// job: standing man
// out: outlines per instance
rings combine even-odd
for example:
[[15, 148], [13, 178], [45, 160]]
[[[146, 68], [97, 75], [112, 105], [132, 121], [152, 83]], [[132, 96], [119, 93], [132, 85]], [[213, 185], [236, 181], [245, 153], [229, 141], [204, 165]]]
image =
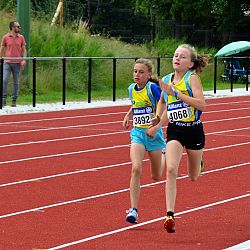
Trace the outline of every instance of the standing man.
[[[27, 57], [26, 43], [24, 37], [20, 33], [20, 29], [21, 29], [20, 25], [17, 21], [13, 21], [9, 23], [10, 32], [4, 35], [1, 42], [0, 53], [0, 57]], [[10, 73], [12, 72], [13, 76], [14, 83], [11, 107], [16, 107], [16, 101], [18, 96], [19, 90], [19, 81], [20, 69], [25, 70], [26, 61], [18, 59], [14, 60], [4, 60], [3, 73], [3, 86], [2, 105], [6, 107], [6, 102], [8, 85], [8, 81]]]

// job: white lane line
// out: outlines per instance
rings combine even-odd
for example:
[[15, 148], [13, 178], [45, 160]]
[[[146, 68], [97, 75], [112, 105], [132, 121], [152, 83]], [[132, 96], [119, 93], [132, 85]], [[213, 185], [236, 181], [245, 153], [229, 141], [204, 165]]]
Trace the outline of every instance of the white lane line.
[[232, 129], [228, 130], [218, 131], [207, 133], [205, 134], [208, 135], [220, 134], [223, 133], [224, 134], [225, 133], [239, 131], [246, 130], [250, 129], [250, 127], [244, 127], [242, 128]]
[[[84, 150], [62, 153], [47, 155], [37, 156], [26, 158], [17, 159], [13, 160], [9, 160], [0, 162], [0, 165], [18, 162], [28, 161], [40, 159], [56, 157], [60, 157], [65, 156], [78, 154], [90, 152], [113, 149], [125, 147], [129, 147], [131, 145], [129, 144], [125, 144], [123, 145], [119, 145], [101, 148], [97, 148]], [[233, 144], [225, 146], [222, 146], [214, 148], [208, 149], [204, 149], [204, 151], [206, 151], [220, 149], [231, 147], [235, 147], [239, 146], [246, 145], [250, 144], [250, 142], [242, 142], [244, 143]]]
[[83, 150], [70, 152], [54, 154], [49, 155], [37, 156], [28, 158], [24, 158], [13, 160], [11, 160], [0, 162], [0, 165], [5, 164], [18, 162], [34, 160], [48, 158], [56, 157], [60, 157], [65, 156], [78, 154], [92, 152], [104, 150], [115, 149], [117, 148], [128, 147], [130, 146], [130, 144], [127, 144], [123, 145], [119, 145], [102, 148], [98, 148]]
[[[93, 123], [92, 124], [74, 125], [70, 126], [54, 127], [47, 127], [38, 129], [24, 130], [19, 131], [5, 132], [1, 132], [0, 135], [6, 135], [24, 133], [32, 132], [36, 132], [52, 130], [69, 129], [75, 129], [87, 127], [92, 126], [97, 126], [111, 124], [119, 123], [122, 124], [122, 121], [113, 121], [111, 122]], [[122, 125], [121, 126], [122, 128]]]
[[[207, 104], [207, 106], [217, 106], [226, 105], [237, 104], [241, 104], [246, 103], [246, 104], [250, 102], [250, 101], [241, 101], [243, 102], [239, 101], [236, 101], [232, 102], [225, 102], [219, 103], [215, 102], [217, 103]], [[231, 98], [230, 96], [229, 98]]]
[[241, 243], [225, 249], [223, 250], [250, 250], [250, 240], [248, 240], [246, 241]]
[[219, 113], [224, 112], [222, 113], [226, 112], [237, 111], [245, 110], [249, 110], [250, 108], [248, 107], [244, 108], [241, 108], [237, 109], [239, 108], [231, 109], [220, 110], [208, 111], [202, 112], [202, 114], [208, 114], [215, 113]]
[[[8, 132], [1, 132], [0, 135], [6, 135], [23, 133], [36, 132], [52, 130], [69, 129], [75, 129], [87, 127], [92, 126], [97, 126], [102, 125], [119, 123], [122, 124], [122, 123], [121, 119], [120, 121], [113, 121], [109, 122], [95, 123], [79, 125], [66, 126], [58, 127], [43, 127], [38, 129], [24, 130]], [[231, 120], [245, 119], [250, 118], [250, 116], [241, 116], [239, 117], [233, 117], [225, 119], [213, 120], [207, 121], [203, 121], [203, 124], [208, 123], [219, 122]], [[223, 112], [225, 112], [224, 110]]]
[[[62, 127], [52, 128], [48, 128], [32, 130], [18, 131], [12, 132], [8, 132], [0, 133], [0, 135], [7, 134], [17, 134], [22, 133], [35, 132], [47, 130], [60, 129], [66, 129], [74, 127], [79, 127], [88, 126], [86, 125], [77, 125], [75, 126]], [[72, 138], [81, 138], [80, 135], [79, 137], [63, 138], [40, 141], [36, 141], [26, 142], [26, 144], [39, 143], [43, 143], [56, 141], [63, 140], [68, 140]], [[221, 122], [231, 120], [245, 119], [250, 118], [250, 116], [248, 116], [244, 117], [231, 118], [216, 120], [208, 121], [204, 121], [203, 124], [217, 122]], [[114, 133], [126, 133], [130, 131], [127, 131], [121, 130], [120, 132], [119, 130], [114, 132], [108, 133], [104, 133], [100, 135], [106, 135]], [[13, 144], [1, 145], [0, 147], [9, 147], [12, 145], [16, 146], [21, 145], [25, 145], [25, 141], [24, 143], [17, 144]], [[123, 121], [119, 121], [117, 122], [112, 122], [115, 123], [120, 123]], [[94, 136], [98, 136], [96, 135], [88, 135], [90, 136], [88, 137]], [[101, 124], [96, 124], [98, 125], [102, 125], [103, 123]], [[88, 136], [82, 136], [87, 138]], [[91, 124], [88, 125], [91, 126]], [[162, 127], [165, 128], [165, 127], [166, 126]]]
[[[84, 118], [100, 116], [107, 116], [111, 115], [124, 114], [128, 112], [126, 111], [120, 111], [122, 112], [106, 113], [102, 113], [85, 115], [69, 116], [61, 117], [45, 118], [30, 120], [26, 120], [7, 122], [1, 122], [0, 125], [16, 124], [25, 123], [36, 122], [45, 121], [64, 120], [71, 119]], [[250, 101], [242, 101], [240, 102], [229, 102], [231, 103], [226, 102], [210, 104], [207, 104], [208, 108], [210, 106], [229, 105], [234, 104], [238, 104], [249, 103]], [[217, 111], [206, 111], [202, 113], [206, 113], [215, 112]], [[225, 111], [231, 111], [229, 110], [231, 109], [227, 110]], [[106, 107], [104, 108], [108, 108], [110, 107]], [[62, 112], [64, 111], [59, 111]], [[47, 112], [42, 112], [45, 113]], [[242, 109], [244, 109], [243, 107]], [[239, 110], [238, 108], [237, 110]], [[50, 110], [49, 112], [51, 112]]]
[[82, 118], [97, 117], [102, 116], [117, 115], [124, 114], [128, 112], [126, 111], [122, 112], [108, 113], [106, 113], [91, 114], [87, 115], [69, 116], [60, 117], [46, 118], [30, 120], [25, 120], [9, 122], [1, 122], [0, 125], [7, 125], [14, 124], [27, 123], [34, 122], [47, 121], [62, 120], [75, 119]]
[[123, 134], [131, 132], [126, 130], [122, 131], [119, 131], [107, 133], [97, 134], [86, 135], [80, 136], [71, 137], [67, 137], [55, 139], [44, 140], [38, 141], [32, 141], [20, 143], [10, 144], [0, 145], [0, 148], [10, 147], [15, 146], [19, 146], [35, 144], [44, 143], [54, 142], [61, 141], [71, 140], [87, 138], [103, 136], [108, 136], [110, 135]]
[[[46, 249], [48, 250], [55, 250], [64, 248], [83, 243], [89, 241], [104, 237], [106, 236], [115, 234], [139, 227], [160, 221], [165, 219], [165, 216], [157, 218], [134, 225], [118, 229], [104, 233], [85, 238], [75, 241], [56, 246], [49, 248]], [[182, 211], [175, 214], [177, 216], [197, 211], [209, 208], [215, 206], [216, 206], [230, 202], [240, 199], [246, 198], [250, 196], [250, 194], [245, 194], [243, 195], [242, 195], [223, 200], [216, 202], [208, 204], [194, 208], [187, 210]]]
[[234, 117], [223, 119], [212, 120], [206, 121], [202, 121], [203, 124], [209, 123], [220, 122], [228, 121], [242, 119], [246, 119], [250, 118], [250, 116], [243, 116], [239, 117]]
[[[59, 174], [57, 174], [46, 176], [29, 179], [13, 182], [8, 183], [0, 184], [0, 187], [4, 187], [9, 186], [26, 183], [38, 181], [54, 178], [58, 177], [62, 177], [64, 176], [78, 174], [87, 172], [103, 170], [116, 167], [125, 166], [130, 164], [133, 162], [124, 162], [126, 163], [115, 164], [99, 167], [92, 168], [80, 170], [73, 171], [71, 172], [67, 172]], [[148, 161], [148, 159], [144, 159], [143, 161]]]
[[250, 144], [250, 142], [244, 142], [246, 143], [233, 144], [224, 146], [220, 146], [218, 147], [205, 149], [203, 150], [204, 152], [209, 151], [211, 151], [221, 149], [229, 148], [233, 147], [242, 146]]
[[[33, 144], [46, 143], [60, 141], [70, 140], [88, 138], [102, 136], [114, 135], [119, 134], [123, 134], [131, 132], [127, 130], [123, 130], [121, 131], [111, 132], [109, 133], [95, 134], [79, 136], [71, 137], [66, 137], [62, 138], [45, 140], [37, 141], [31, 141], [19, 143], [10, 144], [0, 145], [0, 148], [11, 147], [16, 146], [20, 146]], [[240, 128], [228, 130], [207, 133], [206, 135], [215, 134], [225, 133], [230, 132], [238, 131], [250, 129], [250, 127], [242, 127], [244, 128]], [[166, 126], [162, 127], [165, 128], [165, 127]]]
[[[87, 138], [102, 136], [105, 136], [119, 134], [128, 133], [131, 131], [125, 130], [121, 130], [123, 131], [109, 132], [111, 133], [94, 134], [81, 136], [71, 137], [67, 137], [55, 139], [46, 140], [38, 141], [33, 141], [25, 142], [21, 143], [11, 144], [0, 145], [0, 148], [15, 146], [20, 146], [33, 144], [42, 143], [52, 142], [69, 140]], [[240, 128], [228, 130], [207, 133], [206, 135], [215, 134], [225, 133], [230, 132], [238, 131], [250, 129], [250, 127], [242, 127], [244, 128]], [[166, 128], [165, 126], [162, 128]]]
[[[0, 219], [16, 216], [32, 212], [35, 212], [50, 208], [62, 206], [84, 201], [98, 198], [125, 192], [129, 192], [129, 188], [125, 188], [127, 189], [123, 189], [111, 192], [96, 195], [83, 198], [56, 203], [44, 206], [34, 208], [15, 212], [3, 215], [0, 216]], [[239, 167], [243, 167], [250, 164], [250, 162], [246, 163], [244, 163], [225, 167], [213, 170], [203, 172], [202, 175], [231, 169]], [[163, 181], [155, 182], [147, 184], [141, 185], [141, 188], [163, 184], [167, 181], [165, 180]], [[177, 178], [178, 180], [188, 178], [187, 174], [186, 176], [181, 176]]]

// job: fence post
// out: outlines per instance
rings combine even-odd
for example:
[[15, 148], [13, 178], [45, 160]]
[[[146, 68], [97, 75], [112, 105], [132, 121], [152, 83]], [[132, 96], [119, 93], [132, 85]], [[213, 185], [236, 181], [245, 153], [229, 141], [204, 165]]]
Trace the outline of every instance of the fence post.
[[1, 58], [1, 68], [0, 69], [1, 73], [0, 76], [1, 74], [0, 85], [0, 109], [2, 109], [3, 105], [2, 100], [3, 86], [3, 68], [4, 60], [5, 59]]
[[160, 76], [160, 58], [158, 55], [157, 60], [157, 75]]
[[88, 103], [91, 103], [91, 88], [92, 82], [91, 84], [92, 78], [92, 58], [88, 58], [88, 64], [89, 68], [88, 77]]
[[231, 77], [230, 81], [231, 85], [230, 83], [231, 87], [231, 92], [233, 92], [233, 62], [232, 64], [233, 58], [230, 58], [231, 63], [230, 64], [230, 79]]
[[113, 102], [117, 101], [116, 100], [116, 58], [113, 58]]
[[63, 73], [62, 78], [63, 76], [62, 83], [62, 91], [63, 105], [65, 105], [66, 101], [66, 59], [67, 58], [63, 57], [62, 62], [63, 63], [62, 66], [62, 75]]
[[214, 60], [214, 94], [216, 94], [216, 87], [217, 83], [216, 85], [217, 77], [217, 57], [215, 57]]
[[246, 86], [246, 91], [248, 91], [249, 81], [250, 81], [249, 72], [248, 74], [249, 70], [247, 70], [246, 79], [247, 77]]
[[36, 58], [33, 58], [33, 107], [37, 106], [36, 105]]

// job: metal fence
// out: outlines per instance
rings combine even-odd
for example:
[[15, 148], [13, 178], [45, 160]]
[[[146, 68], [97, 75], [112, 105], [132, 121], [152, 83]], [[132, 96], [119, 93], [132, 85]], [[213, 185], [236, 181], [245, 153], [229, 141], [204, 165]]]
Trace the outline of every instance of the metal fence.
[[[88, 95], [87, 99], [90, 104], [92, 97], [92, 73], [93, 69], [92, 67], [93, 61], [98, 60], [112, 60], [112, 100], [116, 102], [116, 96], [117, 74], [117, 61], [120, 60], [134, 60], [134, 61], [138, 59], [138, 57], [34, 57], [18, 58], [10, 58], [4, 57], [6, 58], [1, 58], [0, 73], [0, 96], [2, 96], [3, 82], [3, 70], [4, 60], [15, 60], [20, 59], [32, 62], [31, 63], [32, 79], [32, 103], [34, 108], [36, 106], [37, 82], [37, 61], [52, 60], [57, 60], [61, 61], [62, 67], [62, 80], [61, 84], [62, 92], [62, 104], [65, 105], [66, 101], [66, 83], [67, 65], [67, 61], [74, 60], [82, 60], [87, 61], [88, 73], [87, 77], [88, 79], [87, 88]], [[160, 70], [161, 60], [164, 58], [171, 58], [169, 57], [148, 57], [148, 59], [152, 59], [156, 60], [157, 64], [156, 68], [157, 72], [157, 75], [160, 75]], [[2, 98], [0, 98], [0, 110], [2, 107]]]
[[[61, 74], [62, 78], [61, 82], [62, 98], [62, 104], [65, 105], [66, 103], [66, 84], [67, 66], [67, 62], [71, 60], [81, 60], [87, 61], [88, 72], [87, 81], [87, 99], [89, 104], [92, 99], [92, 75], [93, 69], [92, 65], [94, 60], [107, 60], [112, 61], [112, 100], [115, 102], [117, 98], [116, 94], [117, 86], [117, 62], [120, 60], [131, 60], [131, 59], [135, 61], [139, 57], [37, 57], [15, 58], [9, 58], [1, 58], [0, 73], [0, 96], [2, 96], [3, 82], [3, 70], [4, 60], [9, 60], [24, 59], [31, 62], [32, 80], [32, 103], [34, 108], [37, 102], [36, 98], [37, 92], [37, 61], [52, 60], [57, 60], [61, 62], [62, 66], [62, 70]], [[224, 81], [230, 82], [230, 88], [233, 92], [233, 87], [237, 80], [241, 80], [246, 86], [246, 91], [248, 91], [250, 80], [250, 67], [242, 69], [244, 71], [240, 74], [236, 74], [236, 69], [231, 65], [228, 70], [229, 74], [225, 75], [226, 67], [220, 77], [225, 76]], [[244, 56], [246, 57], [227, 57], [215, 58], [214, 63], [214, 93], [216, 93], [217, 87], [217, 60], [236, 60], [245, 59], [249, 63], [250, 57]], [[159, 77], [161, 74], [161, 65], [163, 60], [171, 60], [173, 57], [147, 57], [151, 60], [156, 60], [156, 72]], [[2, 98], [0, 98], [0, 109], [2, 109]]]

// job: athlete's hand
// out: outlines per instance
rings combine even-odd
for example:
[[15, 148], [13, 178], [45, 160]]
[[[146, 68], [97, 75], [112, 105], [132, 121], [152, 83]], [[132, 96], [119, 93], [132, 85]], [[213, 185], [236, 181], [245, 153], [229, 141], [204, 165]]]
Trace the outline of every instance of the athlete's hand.
[[159, 79], [159, 83], [161, 90], [162, 88], [162, 91], [166, 92], [168, 95], [175, 96], [174, 89], [175, 88], [171, 85], [164, 83], [162, 79], [160, 81]]
[[146, 131], [146, 135], [152, 138], [154, 137], [158, 129], [158, 127], [156, 126], [152, 126], [154, 127], [149, 127]]
[[160, 88], [163, 90], [164, 81], [161, 79], [158, 80]]
[[155, 117], [151, 119], [149, 128], [153, 127], [159, 124], [159, 123], [161, 119], [158, 115], [156, 116]]
[[126, 115], [124, 118], [123, 123], [122, 124], [125, 129], [128, 129], [129, 127], [129, 116]]

